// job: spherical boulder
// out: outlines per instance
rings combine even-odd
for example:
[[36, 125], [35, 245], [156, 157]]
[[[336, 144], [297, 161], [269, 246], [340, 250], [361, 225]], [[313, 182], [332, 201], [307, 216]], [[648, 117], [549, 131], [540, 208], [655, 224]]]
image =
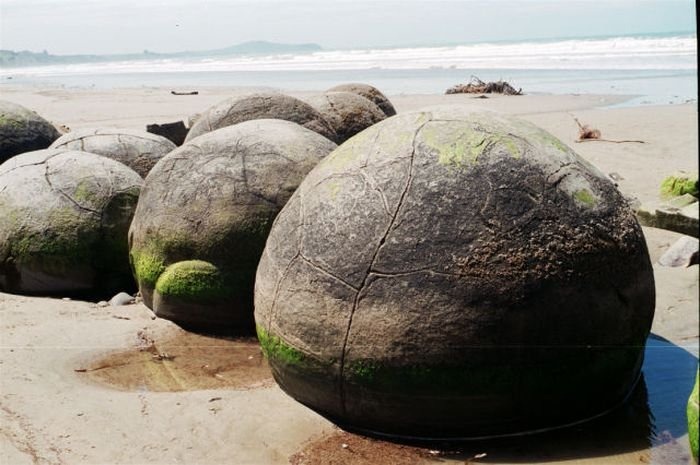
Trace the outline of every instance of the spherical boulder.
[[48, 148], [55, 139], [59, 138], [60, 134], [54, 126], [34, 112], [20, 105], [0, 99], [0, 164], [16, 154]]
[[359, 83], [349, 83], [347, 84], [342, 84], [331, 88], [326, 92], [347, 92], [354, 93], [368, 99], [377, 105], [384, 113], [388, 117], [396, 115], [396, 111], [393, 105], [387, 97], [380, 91], [371, 85]]
[[185, 144], [162, 159], [148, 176], [130, 231], [130, 253], [133, 269], [145, 303], [159, 316], [170, 319], [193, 329], [221, 333], [252, 331], [253, 282], [256, 268], [273, 220], [309, 170], [336, 147], [334, 143], [314, 132], [293, 123], [281, 120], [253, 120], [213, 131]]
[[117, 291], [132, 289], [134, 284], [130, 271], [128, 256], [127, 234], [143, 181], [137, 173], [120, 163], [98, 155], [84, 152], [55, 149], [49, 149], [17, 155], [0, 166], [0, 291], [25, 294], [54, 294], [78, 293], [110, 295]]
[[339, 147], [310, 172], [276, 219], [256, 274], [255, 315], [258, 336], [278, 384], [292, 397], [347, 427], [387, 435], [420, 438], [457, 438], [509, 434], [560, 426], [602, 414], [624, 400], [639, 378], [645, 342], [653, 316], [655, 295], [652, 268], [641, 229], [622, 195], [604, 175], [551, 135], [524, 121], [488, 113], [470, 113], [453, 107], [392, 117], [362, 132]]
[[145, 178], [152, 167], [165, 155], [177, 147], [174, 143], [163, 137], [143, 131], [124, 129], [79, 129], [63, 135], [52, 144], [51, 148], [85, 151], [111, 158], [128, 166], [134, 170], [141, 176]]
[[185, 140], [187, 142], [205, 133], [228, 126], [250, 120], [261, 119], [279, 119], [296, 123], [327, 138], [332, 141], [336, 141], [337, 137], [330, 123], [315, 109], [303, 101], [287, 95], [269, 92], [236, 97], [221, 102], [208, 109], [205, 113], [198, 117], [190, 129]]
[[386, 118], [386, 116], [377, 105], [362, 96], [348, 92], [328, 92], [324, 94], [308, 96], [304, 100], [315, 108], [330, 122], [337, 136], [337, 142], [342, 143], [356, 134]]

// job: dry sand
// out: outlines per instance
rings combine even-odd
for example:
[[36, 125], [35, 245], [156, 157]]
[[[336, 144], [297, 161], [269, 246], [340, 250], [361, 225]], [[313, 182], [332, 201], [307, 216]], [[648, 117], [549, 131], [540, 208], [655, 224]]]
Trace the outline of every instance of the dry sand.
[[[547, 445], [531, 448], [516, 457], [498, 459], [493, 450], [488, 457], [443, 454], [427, 449], [393, 445], [344, 433], [323, 418], [290, 399], [274, 385], [255, 344], [250, 341], [220, 341], [189, 336], [168, 321], [156, 319], [143, 304], [101, 308], [93, 303], [0, 294], [0, 464], [183, 464], [364, 463], [561, 463], [664, 463], [664, 451], [629, 450], [605, 456], [598, 454], [547, 455]], [[462, 103], [518, 115], [544, 127], [606, 173], [617, 173], [621, 191], [644, 201], [656, 199], [661, 180], [674, 170], [698, 170], [697, 104], [609, 109], [597, 108], [619, 101], [620, 97], [583, 95], [474, 98], [466, 95], [390, 96], [399, 113], [432, 105]], [[146, 124], [176, 121], [246, 89], [206, 88], [196, 96], [171, 96], [168, 89], [98, 90], [1, 86], [1, 98], [32, 108], [53, 122], [75, 128], [100, 126], [143, 129]], [[698, 355], [698, 268], [668, 268], [654, 265], [658, 302], [652, 331]], [[643, 139], [646, 144], [573, 143], [578, 131], [573, 116], [601, 130], [606, 139]], [[645, 227], [645, 233], [653, 262], [681, 235]], [[138, 382], [141, 373], [151, 381]], [[677, 439], [678, 444], [685, 444], [687, 437]]]

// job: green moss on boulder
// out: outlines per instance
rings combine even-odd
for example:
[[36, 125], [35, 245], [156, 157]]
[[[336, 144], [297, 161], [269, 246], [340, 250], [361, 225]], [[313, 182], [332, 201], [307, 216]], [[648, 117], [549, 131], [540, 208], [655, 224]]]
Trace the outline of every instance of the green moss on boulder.
[[692, 392], [688, 401], [687, 410], [688, 432], [691, 452], [696, 462], [698, 461], [699, 437], [699, 424], [700, 420], [699, 415], [699, 382], [698, 374], [696, 374], [696, 381]]
[[226, 282], [218, 268], [210, 263], [199, 260], [190, 260], [176, 263], [167, 267], [158, 278], [154, 289], [162, 295], [181, 299], [203, 301], [225, 298], [231, 294], [231, 289], [226, 286]]
[[268, 333], [265, 329], [260, 326], [256, 326], [256, 330], [257, 336], [264, 354], [268, 359], [288, 365], [295, 365], [301, 363], [306, 358], [302, 352], [285, 343], [282, 339], [272, 334]]

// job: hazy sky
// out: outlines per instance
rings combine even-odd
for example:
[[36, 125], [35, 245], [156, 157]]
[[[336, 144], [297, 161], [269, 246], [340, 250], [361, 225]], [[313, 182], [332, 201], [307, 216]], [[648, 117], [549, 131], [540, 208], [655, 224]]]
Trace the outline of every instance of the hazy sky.
[[682, 31], [695, 31], [695, 5], [691, 0], [352, 0], [15, 0], [0, 0], [0, 49], [47, 51], [54, 54], [139, 52], [145, 49], [162, 52], [219, 48], [250, 40], [264, 40], [289, 43], [314, 42], [328, 48], [346, 48], [380, 46], [437, 44], [484, 41]]

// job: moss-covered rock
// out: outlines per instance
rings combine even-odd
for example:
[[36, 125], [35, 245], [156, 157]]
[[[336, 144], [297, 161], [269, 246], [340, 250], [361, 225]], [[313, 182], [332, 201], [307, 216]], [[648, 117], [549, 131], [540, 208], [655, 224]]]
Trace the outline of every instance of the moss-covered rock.
[[270, 233], [256, 275], [255, 320], [276, 381], [292, 397], [343, 424], [366, 431], [410, 437], [453, 438], [514, 433], [558, 426], [596, 416], [623, 401], [639, 379], [644, 347], [654, 312], [654, 285], [652, 269], [642, 231], [626, 201], [608, 178], [550, 135], [524, 121], [488, 113], [471, 113], [459, 108], [440, 108], [430, 111], [403, 114], [382, 121], [345, 142], [311, 171], [279, 214]]
[[154, 167], [147, 179], [130, 231], [130, 257], [134, 273], [145, 302], [158, 315], [189, 327], [210, 332], [253, 331], [252, 312], [254, 274], [270, 228], [276, 216], [308, 171], [334, 148], [335, 144], [322, 136], [291, 122], [280, 120], [253, 120], [219, 129], [203, 135], [168, 154]]
[[664, 179], [660, 189], [661, 197], [666, 199], [681, 196], [685, 194], [689, 194], [697, 198], [699, 194], [698, 176], [686, 173], [678, 173]]
[[250, 120], [265, 119], [278, 119], [296, 123], [327, 138], [332, 141], [336, 141], [337, 137], [331, 125], [318, 111], [308, 104], [296, 98], [280, 93], [267, 92], [230, 98], [213, 106], [200, 116], [196, 120], [190, 129], [185, 140], [187, 142], [201, 135], [214, 130]]
[[52, 144], [50, 148], [85, 151], [111, 158], [128, 166], [145, 178], [152, 167], [165, 155], [176, 148], [176, 145], [169, 140], [161, 136], [142, 131], [123, 129], [80, 129], [63, 135]]
[[46, 294], [77, 292], [110, 294], [115, 291], [132, 288], [133, 282], [129, 269], [127, 233], [143, 181], [137, 173], [118, 162], [90, 153], [56, 149], [50, 149], [21, 154], [0, 165], [0, 277], [0, 290], [17, 293]]
[[34, 112], [22, 106], [6, 101], [0, 100], [0, 164], [13, 156], [21, 153], [48, 148], [52, 142], [61, 136], [54, 126]]
[[700, 420], [699, 413], [699, 383], [698, 374], [696, 374], [696, 381], [692, 392], [689, 398], [687, 406], [687, 410], [688, 432], [691, 452], [696, 462], [698, 461], [699, 437], [699, 424]]

